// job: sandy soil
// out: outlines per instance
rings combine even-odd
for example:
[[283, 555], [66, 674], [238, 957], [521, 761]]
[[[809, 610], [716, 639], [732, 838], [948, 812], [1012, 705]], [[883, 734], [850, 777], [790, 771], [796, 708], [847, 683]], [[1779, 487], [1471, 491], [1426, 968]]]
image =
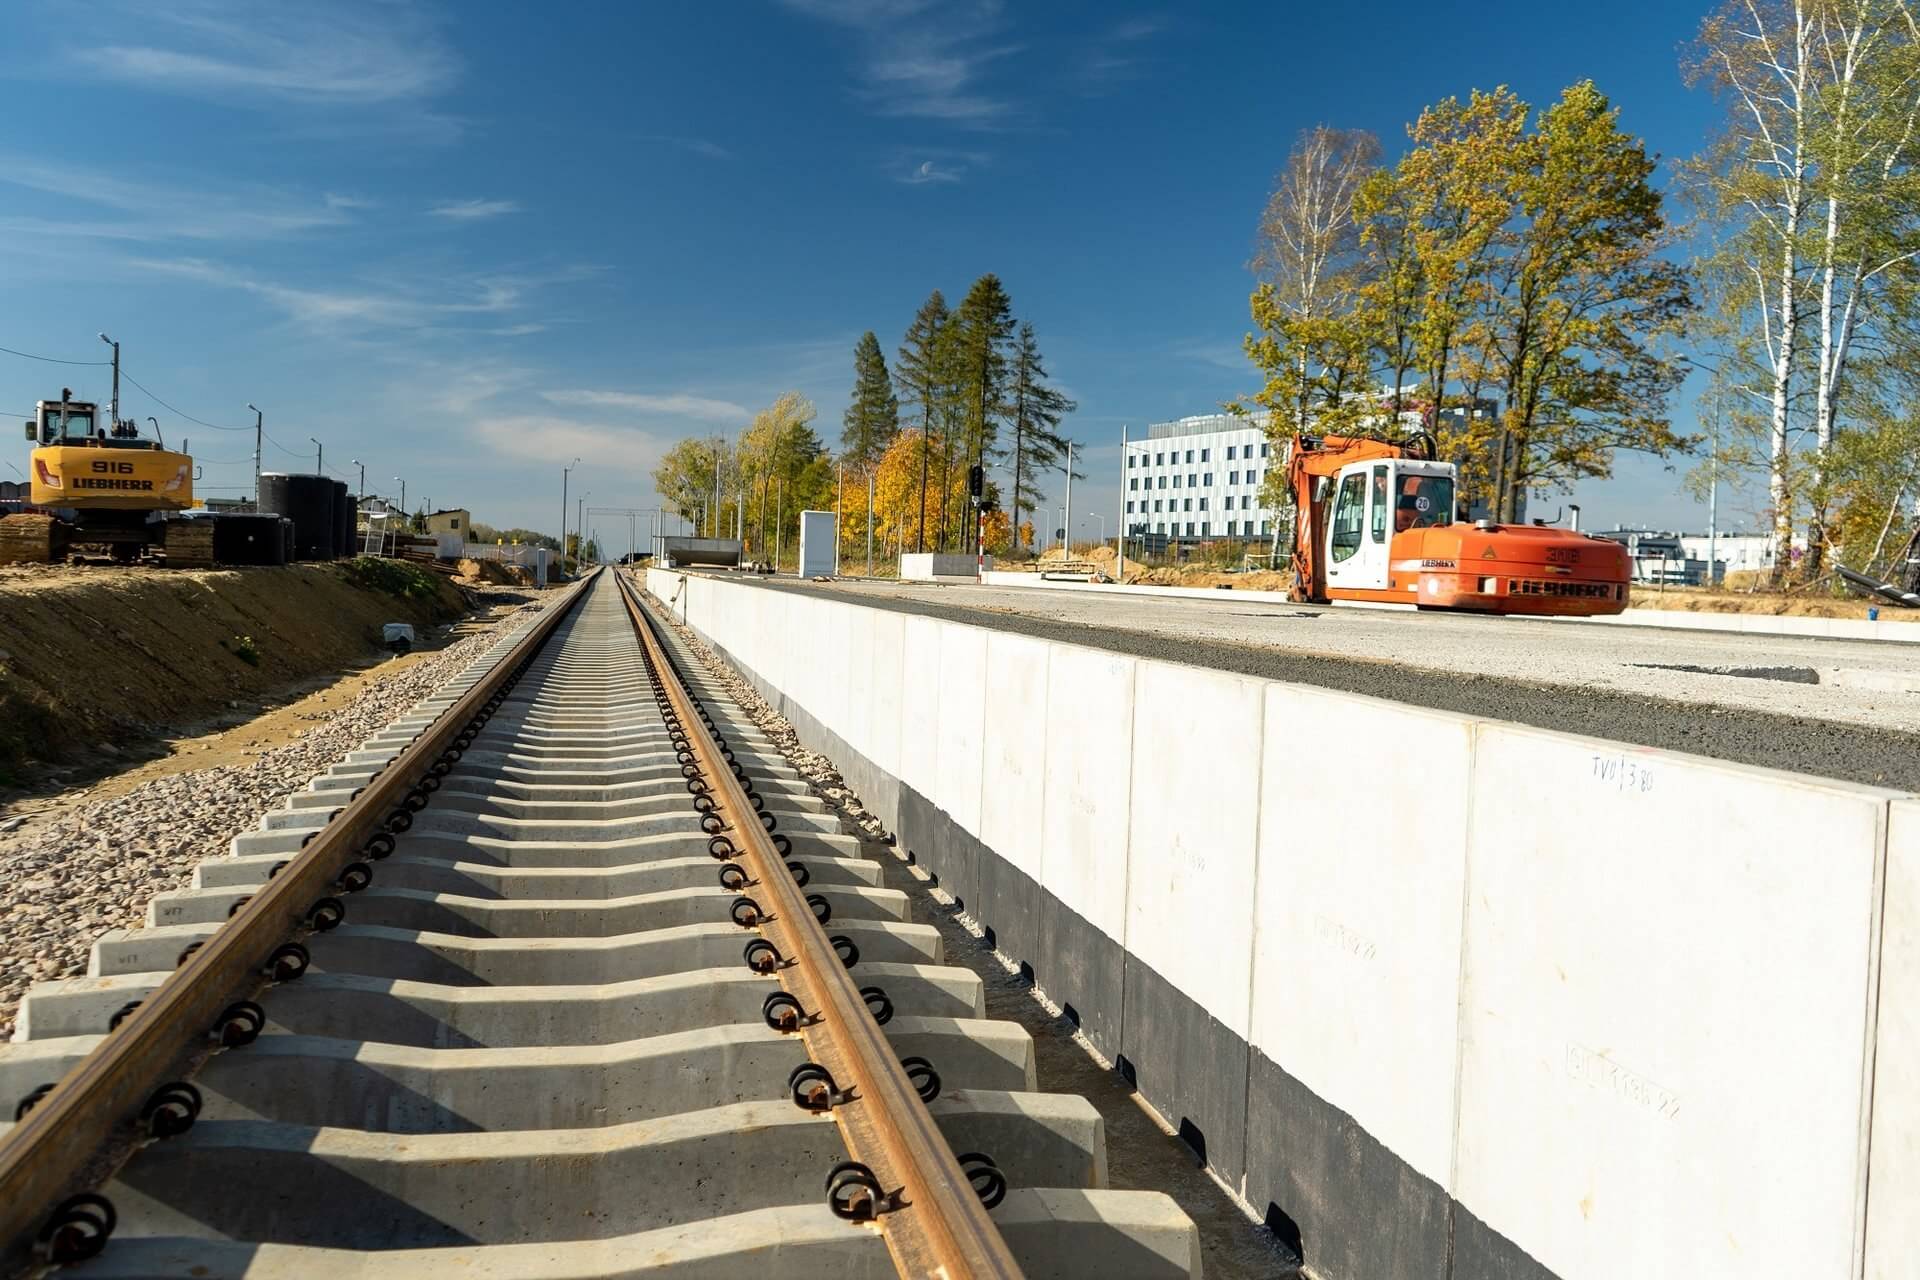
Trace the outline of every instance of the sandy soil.
[[470, 606], [459, 590], [430, 574], [402, 575], [387, 585], [414, 592], [408, 595], [355, 579], [343, 565], [306, 564], [286, 567], [197, 571], [156, 569], [17, 566], [0, 569], [0, 788], [21, 785], [46, 771], [33, 761], [83, 761], [104, 742], [107, 755], [128, 751], [168, 726], [256, 707], [264, 699], [377, 654], [383, 622], [404, 621], [423, 627], [458, 617]]

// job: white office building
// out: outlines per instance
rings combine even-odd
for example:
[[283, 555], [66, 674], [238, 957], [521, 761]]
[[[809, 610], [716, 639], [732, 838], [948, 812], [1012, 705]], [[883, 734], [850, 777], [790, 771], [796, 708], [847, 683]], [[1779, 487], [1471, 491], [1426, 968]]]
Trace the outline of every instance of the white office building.
[[1150, 425], [1145, 440], [1130, 440], [1125, 447], [1123, 519], [1129, 537], [1162, 536], [1170, 541], [1221, 538], [1255, 541], [1272, 536], [1276, 512], [1260, 505], [1259, 496], [1268, 468], [1284, 461], [1265, 437], [1265, 412], [1245, 417], [1226, 414], [1203, 415]]

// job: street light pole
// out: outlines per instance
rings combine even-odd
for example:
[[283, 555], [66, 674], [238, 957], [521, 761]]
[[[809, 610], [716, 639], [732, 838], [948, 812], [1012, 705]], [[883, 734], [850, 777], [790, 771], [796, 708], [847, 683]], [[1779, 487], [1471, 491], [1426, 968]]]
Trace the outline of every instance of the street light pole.
[[1066, 473], [1065, 502], [1062, 523], [1063, 552], [1070, 557], [1071, 525], [1071, 496], [1073, 457], [1073, 445], [1070, 440], [1066, 445]]
[[[359, 513], [364, 508], [365, 498], [365, 464], [359, 460], [355, 459], [349, 461], [359, 469], [359, 481], [356, 499], [356, 515], [355, 528], [357, 536]], [[364, 552], [364, 538], [360, 549]]]
[[566, 520], [569, 478], [571, 469], [580, 463], [581, 459], [577, 457], [563, 468], [562, 522], [560, 527], [559, 542], [559, 556], [563, 561], [566, 553]]
[[324, 474], [323, 451], [323, 445], [315, 437], [309, 437], [309, 441], [316, 444], [316, 475]]
[[249, 401], [247, 408], [256, 413], [256, 439], [253, 457], [253, 465], [255, 480], [255, 510], [259, 511], [261, 507], [260, 485], [263, 427], [263, 413]]
[[120, 344], [103, 333], [99, 333], [101, 340], [112, 348], [112, 361], [111, 426], [117, 432], [120, 419], [119, 372], [120, 352]]

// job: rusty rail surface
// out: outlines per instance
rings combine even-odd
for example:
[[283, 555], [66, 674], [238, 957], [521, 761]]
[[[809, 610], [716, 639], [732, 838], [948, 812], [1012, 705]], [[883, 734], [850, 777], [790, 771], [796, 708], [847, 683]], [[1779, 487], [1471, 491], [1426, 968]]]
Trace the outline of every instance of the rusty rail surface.
[[1019, 1277], [1022, 1273], [971, 1181], [887, 1040], [856, 981], [787, 865], [785, 854], [756, 818], [756, 808], [660, 641], [636, 586], [615, 572], [636, 631], [686, 737], [693, 764], [708, 783], [716, 814], [727, 824], [724, 834], [750, 877], [740, 891], [753, 902], [753, 925], [775, 949], [773, 974], [794, 1002], [788, 1025], [803, 1036], [811, 1058], [830, 1078], [811, 1083], [818, 1100], [828, 1105], [852, 1157], [873, 1176], [871, 1184], [848, 1184], [846, 1207], [880, 1227], [900, 1275], [908, 1277]]
[[287, 944], [307, 929], [332, 927], [347, 910], [341, 898], [367, 883], [354, 873], [341, 880], [373, 841], [387, 840], [411, 823], [410, 793], [437, 789], [443, 757], [479, 715], [491, 714], [490, 699], [512, 681], [583, 597], [591, 574], [558, 597], [483, 678], [445, 710], [320, 829], [225, 925], [196, 949], [0, 1140], [0, 1266], [9, 1269], [27, 1261], [54, 1205], [68, 1195], [103, 1186], [139, 1139], [138, 1113], [168, 1083], [184, 1079], [238, 1021], [244, 1036], [247, 1012], [238, 1005], [271, 980]]

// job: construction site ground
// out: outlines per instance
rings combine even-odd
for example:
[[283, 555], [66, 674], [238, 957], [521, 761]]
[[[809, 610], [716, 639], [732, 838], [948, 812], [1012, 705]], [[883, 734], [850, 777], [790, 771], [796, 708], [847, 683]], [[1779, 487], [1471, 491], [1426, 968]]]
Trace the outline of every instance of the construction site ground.
[[117, 771], [142, 756], [178, 754], [177, 743], [227, 731], [269, 707], [297, 716], [286, 704], [313, 695], [357, 669], [372, 679], [384, 622], [410, 622], [422, 639], [471, 612], [476, 596], [426, 572], [389, 562], [346, 563], [197, 571], [115, 567], [11, 566], [0, 570], [0, 797], [58, 789], [63, 780]]
[[[1893, 603], [1809, 588], [1787, 591], [1750, 589], [1751, 574], [1729, 575], [1729, 587], [1718, 590], [1689, 587], [1634, 586], [1631, 591], [1631, 608], [1866, 620], [1870, 608], [1877, 609], [1880, 621], [1920, 621], [1920, 609], [1907, 609]], [[1207, 564], [1157, 565], [1128, 560], [1124, 580], [1131, 584], [1286, 592], [1292, 585], [1292, 574], [1260, 569], [1233, 571]], [[995, 569], [1044, 571], [1062, 563], [1090, 563], [1109, 578], [1115, 578], [1116, 556], [1112, 546], [1077, 547], [1070, 557], [1056, 547], [1033, 561], [996, 563]]]

